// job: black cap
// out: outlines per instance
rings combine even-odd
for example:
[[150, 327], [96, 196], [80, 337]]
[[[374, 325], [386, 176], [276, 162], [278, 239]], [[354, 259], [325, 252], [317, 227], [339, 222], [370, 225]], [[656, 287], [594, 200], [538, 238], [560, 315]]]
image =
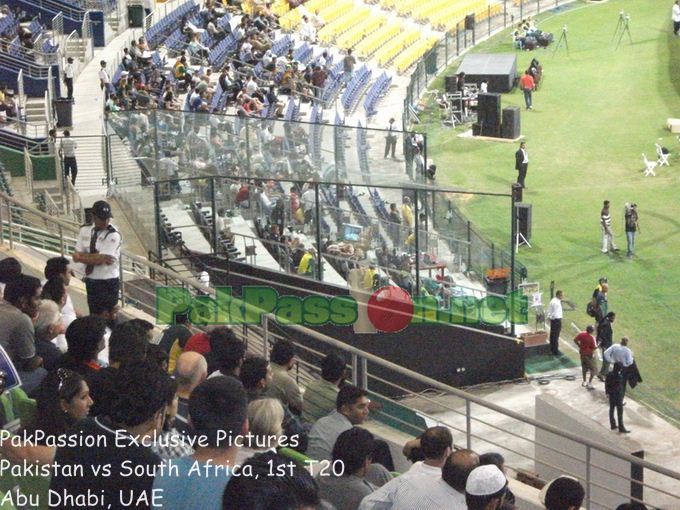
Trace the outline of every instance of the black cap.
[[96, 201], [92, 207], [92, 214], [98, 218], [104, 220], [108, 219], [113, 217], [111, 211], [111, 207], [109, 203], [105, 201]]

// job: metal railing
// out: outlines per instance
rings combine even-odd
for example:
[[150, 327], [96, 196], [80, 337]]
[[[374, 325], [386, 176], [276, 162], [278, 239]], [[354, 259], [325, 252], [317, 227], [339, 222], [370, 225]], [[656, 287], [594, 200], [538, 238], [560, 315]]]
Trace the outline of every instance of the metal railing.
[[[586, 491], [585, 509], [613, 508], [611, 501], [641, 501], [652, 507], [678, 508], [680, 504], [680, 473], [649, 461], [529, 417], [385, 360], [304, 326], [289, 326], [282, 328], [273, 314], [262, 314], [261, 325], [244, 325], [233, 330], [247, 341], [249, 350], [267, 355], [269, 347], [278, 339], [294, 337], [307, 361], [300, 363], [298, 375], [301, 381], [318, 371], [316, 360], [323, 356], [322, 352], [304, 345], [304, 339], [308, 338], [328, 349], [342, 352], [351, 359], [352, 382], [371, 391], [385, 403], [413, 411], [453, 430], [457, 445], [479, 450], [491, 447], [504, 453], [509, 467], [529, 461], [576, 477], [584, 484]], [[0, 192], [0, 242], [9, 239], [10, 250], [18, 242], [39, 246], [64, 254], [72, 253], [78, 226], [53, 217]], [[215, 296], [214, 290], [201, 284], [195, 279], [183, 276], [137, 255], [121, 252], [122, 293], [126, 303], [156, 313], [155, 288], [160, 283], [180, 286], [190, 291]], [[420, 427], [384, 410], [377, 413], [378, 419], [389, 421], [416, 435]], [[545, 449], [571, 466], [565, 469], [564, 463], [535, 459], [534, 449]], [[640, 475], [633, 478], [630, 473], [620, 474], [613, 462], [625, 463]], [[396, 391], [405, 397], [399, 400], [375, 392], [375, 388], [389, 388], [389, 395]], [[412, 384], [432, 389], [438, 393], [416, 393], [410, 389]], [[645, 497], [631, 497], [631, 490], [641, 494], [644, 489]], [[623, 490], [614, 487], [622, 484], [629, 488]], [[603, 482], [603, 477], [613, 481]]]
[[29, 196], [33, 197], [33, 167], [31, 158], [28, 149], [24, 147], [24, 160], [25, 176], [27, 188]]
[[16, 103], [16, 118], [20, 121], [25, 121], [25, 105], [26, 99], [24, 87], [24, 83], [23, 70], [20, 70], [18, 74], [17, 81], [17, 93], [18, 97]]

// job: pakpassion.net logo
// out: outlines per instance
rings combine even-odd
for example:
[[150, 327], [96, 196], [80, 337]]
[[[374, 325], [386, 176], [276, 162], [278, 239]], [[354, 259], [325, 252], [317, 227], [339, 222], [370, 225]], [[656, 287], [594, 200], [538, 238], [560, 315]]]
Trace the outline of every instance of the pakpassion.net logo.
[[242, 286], [240, 298], [233, 296], [231, 286], [216, 287], [214, 296], [193, 296], [187, 288], [169, 286], [156, 288], [157, 323], [171, 325], [176, 314], [188, 314], [192, 323], [202, 325], [222, 325], [261, 324], [262, 314], [272, 314], [281, 325], [300, 325], [314, 327], [330, 324], [337, 326], [353, 326], [362, 312], [366, 313], [369, 321], [378, 330], [384, 332], [398, 332], [412, 324], [432, 324], [477, 325], [481, 323], [489, 325], [500, 325], [508, 321], [518, 324], [526, 324], [528, 320], [528, 299], [518, 290], [505, 296], [489, 295], [479, 298], [472, 296], [450, 296], [447, 308], [443, 308], [434, 296], [411, 296], [398, 286], [384, 286], [373, 292], [365, 303], [360, 304], [354, 297], [346, 295], [332, 297], [313, 295], [304, 298], [290, 295], [280, 295], [276, 289], [266, 286]]

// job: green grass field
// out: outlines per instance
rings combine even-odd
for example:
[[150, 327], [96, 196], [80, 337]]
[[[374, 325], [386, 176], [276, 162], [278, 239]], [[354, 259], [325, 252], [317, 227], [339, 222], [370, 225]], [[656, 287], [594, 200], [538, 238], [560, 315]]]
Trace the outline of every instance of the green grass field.
[[[554, 33], [557, 41], [563, 25], [568, 25], [569, 56], [562, 48], [553, 57], [554, 45], [545, 50], [522, 52], [513, 49], [508, 30], [475, 48], [475, 52], [518, 52], [518, 71], [523, 71], [533, 57], [539, 58], [544, 70], [543, 81], [534, 96], [534, 111], [526, 112], [521, 90], [502, 95], [502, 104], [522, 106], [522, 130], [530, 156], [524, 201], [533, 204], [533, 226], [532, 249], [521, 248], [518, 259], [529, 268], [530, 281], [540, 281], [546, 302], [551, 279], [578, 308], [565, 315], [564, 336], [572, 335], [571, 320], [582, 326], [590, 321], [584, 309], [600, 276], [608, 276], [610, 309], [618, 314], [614, 330], [616, 339], [628, 335], [645, 382], [632, 393], [658, 412], [680, 421], [680, 341], [673, 312], [679, 308], [680, 266], [678, 259], [680, 251], [680, 143], [664, 126], [667, 117], [680, 117], [680, 39], [672, 34], [670, 16], [671, 3], [651, 3], [645, 0], [614, 0], [601, 4], [575, 3], [557, 13], [547, 11], [538, 17], [540, 29]], [[514, 161], [515, 144], [457, 138], [460, 130], [443, 127], [434, 113], [419, 127], [428, 133], [428, 156], [437, 163], [439, 185], [471, 190], [508, 192], [516, 176]], [[460, 202], [460, 207], [488, 238], [508, 246], [508, 200], [470, 199]], [[623, 226], [623, 203], [635, 202], [639, 205], [641, 232], [636, 242], [637, 259], [626, 259]], [[604, 199], [611, 200], [618, 254], [600, 254], [599, 212]], [[658, 169], [656, 177], [643, 177], [642, 151], [655, 160], [654, 142], [671, 149], [671, 166]], [[612, 40], [621, 8], [629, 13], [633, 45], [625, 37], [617, 51]], [[457, 61], [432, 84], [442, 90], [443, 76], [456, 71]]]

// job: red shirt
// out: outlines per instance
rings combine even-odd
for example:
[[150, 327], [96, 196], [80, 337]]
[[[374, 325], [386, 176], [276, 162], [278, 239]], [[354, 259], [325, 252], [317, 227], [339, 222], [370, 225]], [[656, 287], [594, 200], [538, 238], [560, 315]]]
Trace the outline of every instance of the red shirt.
[[238, 203], [242, 202], [249, 199], [249, 191], [248, 187], [245, 185], [240, 188], [235, 198], [235, 202]]
[[583, 356], [592, 356], [597, 347], [595, 339], [592, 335], [586, 332], [582, 332], [574, 338], [574, 342], [578, 345], [580, 354]]
[[203, 332], [192, 335], [187, 342], [183, 352], [197, 352], [203, 355], [205, 355], [211, 352], [210, 340], [207, 334]]
[[521, 87], [524, 90], [533, 90], [535, 87], [535, 83], [533, 77], [529, 74], [525, 74], [521, 77], [520, 81]]

